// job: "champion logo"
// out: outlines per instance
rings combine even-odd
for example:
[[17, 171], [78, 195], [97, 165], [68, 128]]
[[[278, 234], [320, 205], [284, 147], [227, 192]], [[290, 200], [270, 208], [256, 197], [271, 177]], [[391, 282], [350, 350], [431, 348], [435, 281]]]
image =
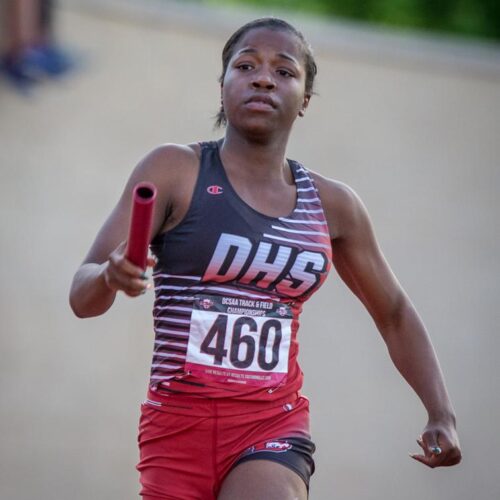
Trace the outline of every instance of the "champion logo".
[[220, 186], [216, 185], [212, 185], [208, 187], [207, 188], [207, 192], [212, 195], [218, 195], [223, 193], [223, 188]]

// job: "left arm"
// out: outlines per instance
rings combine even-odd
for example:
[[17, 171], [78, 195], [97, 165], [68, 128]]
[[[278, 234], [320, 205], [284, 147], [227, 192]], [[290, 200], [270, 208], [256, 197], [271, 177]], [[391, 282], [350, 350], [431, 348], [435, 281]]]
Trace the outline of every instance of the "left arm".
[[410, 456], [430, 467], [455, 465], [461, 461], [461, 455], [456, 428], [455, 414], [445, 386], [443, 375], [439, 363], [427, 332], [413, 305], [390, 269], [376, 241], [371, 222], [365, 207], [355, 193], [346, 186], [323, 178], [317, 178], [327, 219], [335, 223], [331, 228], [333, 251], [333, 262], [342, 279], [362, 302], [374, 321], [387, 346], [390, 356], [396, 367], [420, 398], [428, 413], [428, 422], [421, 437], [418, 441], [425, 454]]

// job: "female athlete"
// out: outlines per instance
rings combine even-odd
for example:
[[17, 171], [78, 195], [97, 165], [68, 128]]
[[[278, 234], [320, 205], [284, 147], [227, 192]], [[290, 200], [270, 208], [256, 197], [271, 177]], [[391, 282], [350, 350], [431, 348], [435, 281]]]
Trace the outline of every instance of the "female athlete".
[[297, 362], [298, 318], [304, 302], [324, 281], [332, 262], [343, 280], [365, 305], [386, 343], [394, 364], [420, 397], [428, 413], [428, 420], [419, 442], [423, 452], [412, 457], [430, 467], [455, 465], [461, 460], [454, 413], [433, 348], [421, 320], [381, 254], [365, 207], [349, 187], [313, 172], [286, 157], [287, 144], [294, 121], [305, 114], [313, 92], [316, 65], [310, 49], [302, 35], [285, 21], [265, 17], [241, 27], [227, 42], [222, 54], [221, 101], [218, 123], [226, 125], [224, 138], [216, 142], [160, 146], [145, 157], [134, 170], [120, 200], [100, 231], [72, 283], [70, 303], [78, 317], [100, 316], [110, 308], [119, 290], [132, 297], [144, 293], [148, 285], [142, 270], [124, 258], [133, 186], [142, 180], [154, 183], [158, 189], [151, 247], [155, 294], [154, 315], [155, 339], [149, 394], [141, 407], [139, 433], [141, 494], [144, 499], [209, 500], [265, 500], [307, 499], [309, 478], [314, 470], [314, 446], [309, 433], [309, 401], [301, 395], [302, 373]]

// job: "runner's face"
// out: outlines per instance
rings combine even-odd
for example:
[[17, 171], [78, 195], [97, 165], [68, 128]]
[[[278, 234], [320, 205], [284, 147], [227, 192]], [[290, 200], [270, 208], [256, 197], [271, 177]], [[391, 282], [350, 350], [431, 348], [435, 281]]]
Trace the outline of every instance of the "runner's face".
[[298, 115], [304, 111], [310, 98], [305, 95], [305, 76], [304, 58], [299, 39], [292, 33], [264, 28], [257, 28], [247, 33], [236, 46], [227, 68], [222, 85], [222, 98], [228, 125], [251, 132], [264, 133], [279, 129], [289, 130]]

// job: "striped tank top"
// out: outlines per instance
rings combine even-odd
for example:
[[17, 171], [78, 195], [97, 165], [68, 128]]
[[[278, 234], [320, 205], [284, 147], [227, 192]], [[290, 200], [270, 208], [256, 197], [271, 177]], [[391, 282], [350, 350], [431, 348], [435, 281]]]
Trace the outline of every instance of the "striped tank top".
[[155, 336], [150, 382], [151, 389], [212, 398], [233, 398], [245, 400], [272, 400], [300, 390], [303, 376], [297, 361], [298, 350], [297, 335], [302, 304], [321, 286], [331, 266], [331, 242], [322, 206], [312, 178], [306, 169], [296, 161], [288, 160], [294, 179], [297, 194], [295, 207], [291, 213], [282, 217], [271, 217], [256, 211], [241, 199], [231, 185], [224, 169], [216, 142], [201, 143], [200, 168], [190, 206], [182, 221], [172, 229], [157, 236], [151, 243], [151, 248], [158, 261], [154, 270], [155, 298], [153, 313]]

